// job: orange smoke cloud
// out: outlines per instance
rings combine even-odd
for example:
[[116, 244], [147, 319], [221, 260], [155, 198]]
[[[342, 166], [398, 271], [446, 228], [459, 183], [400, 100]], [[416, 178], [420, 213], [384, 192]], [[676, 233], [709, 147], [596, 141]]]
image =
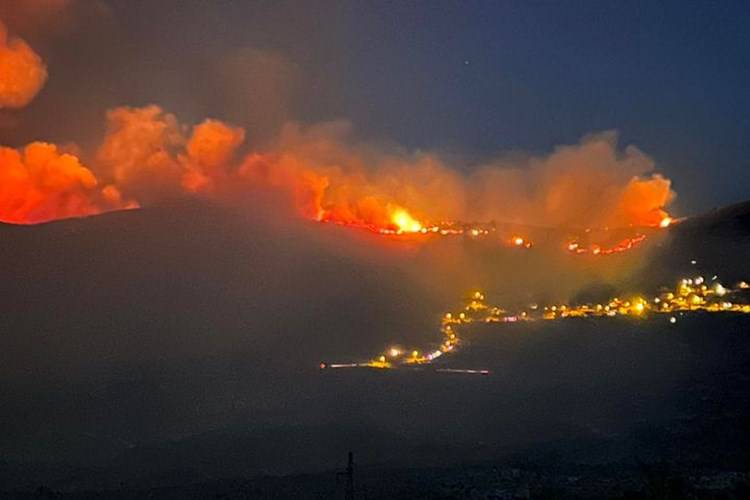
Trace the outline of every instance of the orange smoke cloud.
[[654, 161], [634, 146], [628, 146], [622, 151], [617, 150], [617, 133], [606, 132], [585, 137], [578, 145], [557, 147], [549, 156], [496, 162], [479, 170], [471, 179], [472, 189], [478, 194], [473, 197], [476, 212], [485, 217], [511, 221], [545, 226], [612, 227], [658, 225], [664, 214], [663, 210], [675, 197], [670, 181], [658, 174], [654, 174]]
[[447, 221], [499, 221], [547, 226], [606, 227], [657, 225], [666, 215], [664, 209], [674, 197], [669, 180], [653, 172], [654, 162], [633, 146], [619, 152], [615, 134], [610, 132], [587, 137], [578, 145], [561, 147], [545, 157], [497, 161], [462, 176], [438, 157], [430, 154], [381, 153], [364, 147], [351, 146], [347, 139], [348, 128], [340, 123], [303, 130], [297, 125], [286, 126], [275, 152], [262, 155], [250, 155], [238, 171], [243, 178], [289, 192], [303, 215], [315, 219], [373, 228], [403, 229], [395, 214], [405, 214], [422, 224], [434, 224]]
[[173, 115], [166, 113], [158, 106], [153, 105], [141, 108], [119, 107], [107, 113], [108, 125], [107, 134], [97, 154], [97, 164], [105, 174], [111, 176], [114, 183], [126, 193], [146, 202], [152, 202], [166, 196], [175, 196], [185, 192], [212, 191], [216, 184], [226, 178], [228, 164], [245, 138], [245, 131], [216, 120], [207, 120], [193, 128], [192, 134], [188, 138], [183, 132], [184, 128]]
[[182, 180], [182, 185], [189, 191], [193, 192], [211, 190], [216, 182], [222, 180], [226, 174], [224, 167], [231, 161], [237, 149], [244, 142], [245, 134], [244, 129], [232, 127], [219, 121], [210, 119], [193, 128], [193, 133], [187, 144], [186, 155], [181, 157], [181, 161], [185, 169]]
[[186, 142], [176, 118], [172, 115], [164, 112], [157, 106], [149, 106], [141, 108], [120, 107], [107, 112], [107, 133], [103, 142], [97, 153], [96, 162], [102, 175], [109, 177], [115, 185], [129, 194], [146, 203], [155, 201], [161, 197], [178, 193], [180, 189], [181, 169], [174, 155]]
[[669, 223], [669, 217], [664, 207], [668, 205], [674, 197], [674, 193], [670, 189], [671, 181], [656, 173], [652, 177], [645, 179], [632, 179], [627, 185], [621, 195], [618, 208], [615, 213], [624, 221], [639, 221], [639, 224], [666, 227]]
[[[412, 232], [446, 222], [497, 221], [552, 227], [615, 227], [659, 225], [666, 215], [665, 208], [674, 197], [669, 180], [653, 172], [654, 161], [633, 146], [618, 150], [616, 133], [608, 132], [584, 138], [578, 145], [559, 147], [547, 156], [495, 161], [464, 174], [446, 164], [439, 156], [427, 153], [413, 154], [354, 144], [349, 140], [350, 125], [338, 122], [304, 128], [295, 123], [285, 126], [275, 144], [266, 151], [249, 152], [242, 160], [235, 160], [245, 138], [245, 130], [216, 120], [207, 120], [190, 129], [155, 105], [138, 108], [121, 107], [109, 111], [107, 133], [95, 156], [94, 173], [82, 166], [88, 176], [78, 178], [82, 189], [75, 192], [94, 197], [56, 215], [49, 212], [36, 217], [43, 219], [95, 213], [104, 209], [128, 206], [131, 199], [144, 204], [189, 193], [221, 198], [246, 186], [266, 188], [286, 193], [302, 217], [369, 228], [376, 231]], [[103, 190], [92, 190], [98, 183], [108, 186]], [[36, 213], [26, 210], [23, 220]], [[14, 216], [3, 220], [19, 220]]]
[[275, 150], [267, 154], [249, 156], [240, 168], [240, 175], [254, 182], [290, 191], [302, 215], [315, 219], [374, 228], [396, 227], [396, 216], [408, 210], [409, 216], [432, 221], [463, 218], [465, 210], [465, 192], [461, 176], [444, 166], [437, 157], [427, 154], [408, 155], [380, 153], [371, 149], [349, 146], [346, 140], [349, 130], [347, 123], [316, 125], [305, 131], [295, 124], [285, 126]]
[[62, 218], [90, 215], [113, 209], [133, 208], [136, 204], [124, 201], [117, 187], [110, 185], [100, 189], [98, 181], [92, 172], [80, 162], [76, 156], [60, 152], [55, 145], [39, 142], [28, 144], [21, 152], [12, 148], [0, 147], [0, 221], [17, 223], [33, 223]]
[[37, 94], [43, 86], [47, 78], [47, 70], [43, 61], [25, 41], [16, 37], [10, 37], [4, 24], [0, 20], [0, 108], [20, 108], [26, 106]]

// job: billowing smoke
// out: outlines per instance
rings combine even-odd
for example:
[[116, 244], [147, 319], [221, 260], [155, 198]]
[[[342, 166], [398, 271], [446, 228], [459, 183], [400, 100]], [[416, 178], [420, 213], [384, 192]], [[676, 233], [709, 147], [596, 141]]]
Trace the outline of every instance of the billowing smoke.
[[155, 105], [142, 108], [134, 109], [122, 107], [107, 112], [107, 134], [96, 156], [102, 174], [112, 179], [116, 185], [124, 187], [128, 192], [132, 192], [147, 203], [180, 190], [180, 167], [173, 152], [184, 147], [185, 141], [175, 117], [165, 113]]
[[674, 197], [669, 180], [653, 172], [653, 160], [633, 146], [618, 151], [616, 133], [610, 132], [585, 137], [578, 145], [560, 147], [548, 156], [495, 161], [465, 176], [449, 166], [437, 155], [428, 153], [409, 154], [401, 152], [385, 153], [362, 146], [352, 146], [347, 140], [348, 127], [341, 123], [301, 129], [298, 125], [286, 126], [275, 152], [249, 156], [240, 169], [240, 175], [276, 188], [284, 189], [293, 195], [302, 213], [308, 217], [357, 225], [381, 227], [391, 225], [395, 213], [405, 210], [418, 220], [433, 223], [448, 220], [492, 220], [552, 227], [566, 226], [591, 227], [642, 225], [657, 225], [666, 215], [664, 209]]
[[25, 41], [20, 38], [9, 35], [8, 30], [0, 19], [0, 108], [21, 108], [29, 104], [42, 88], [47, 79], [47, 69], [41, 58]]
[[[295, 123], [286, 124], [274, 143], [264, 151], [244, 148], [245, 130], [211, 118], [193, 127], [181, 124], [175, 116], [154, 105], [139, 108], [121, 107], [109, 111], [107, 131], [87, 169], [71, 154], [63, 155], [64, 161], [47, 161], [43, 169], [19, 153], [8, 149], [0, 164], [12, 163], [30, 179], [0, 192], [0, 219], [8, 221], [30, 223], [152, 204], [179, 197], [200, 197], [240, 206], [283, 221], [289, 212], [312, 221], [328, 221], [376, 230], [401, 225], [406, 228], [448, 221], [495, 221], [502, 226], [487, 244], [464, 244], [461, 239], [407, 239], [393, 245], [400, 250], [393, 263], [442, 300], [455, 300], [457, 290], [484, 289], [506, 302], [538, 300], [567, 300], [588, 286], [621, 282], [644, 262], [643, 251], [597, 266], [588, 259], [571, 258], [566, 242], [577, 241], [576, 252], [585, 249], [591, 254], [608, 253], [607, 246], [640, 238], [644, 226], [658, 226], [673, 195], [669, 180], [653, 172], [654, 161], [635, 147], [618, 148], [616, 133], [606, 132], [585, 137], [578, 144], [559, 147], [548, 155], [499, 159], [463, 173], [434, 153], [417, 153], [353, 142], [349, 123], [336, 122], [305, 127]], [[534, 251], [504, 252], [512, 233], [515, 227], [534, 243]], [[333, 237], [330, 248], [353, 253], [360, 246], [332, 241], [343, 233], [321, 232]], [[271, 198], [286, 203], [287, 211], [263, 206]]]
[[485, 217], [493, 217], [545, 226], [623, 227], [630, 225], [657, 226], [666, 214], [664, 208], [675, 198], [669, 180], [654, 172], [654, 161], [634, 146], [628, 146], [622, 151], [617, 150], [617, 133], [605, 132], [584, 137], [578, 145], [557, 147], [549, 156], [510, 161], [499, 161], [482, 168], [471, 179], [472, 189], [478, 194], [471, 198], [477, 201], [477, 212]]
[[[379, 231], [415, 231], [430, 225], [461, 221], [493, 221], [551, 227], [657, 226], [666, 216], [664, 209], [674, 197], [668, 180], [653, 172], [655, 162], [632, 145], [620, 152], [614, 131], [585, 137], [578, 145], [558, 147], [550, 155], [496, 160], [480, 166], [450, 165], [436, 153], [412, 152], [353, 142], [348, 122], [335, 122], [306, 126], [289, 122], [262, 150], [247, 151], [243, 159], [238, 156], [246, 138], [245, 130], [210, 118], [190, 129], [157, 105], [136, 108], [120, 107], [108, 111], [106, 135], [96, 152], [91, 155], [93, 167], [89, 170], [73, 154], [60, 154], [54, 146], [34, 143], [23, 152], [5, 148], [1, 164], [6, 181], [0, 200], [0, 220], [31, 223], [131, 207], [195, 193], [223, 200], [230, 193], [261, 188], [283, 193], [300, 216], [310, 219], [364, 227]], [[43, 61], [24, 40], [10, 36], [0, 23], [0, 108], [19, 108], [28, 104], [45, 84], [47, 73]], [[44, 17], [33, 13], [59, 14], [72, 12], [73, 1], [40, 1], [38, 7], [18, 14], [16, 25], [32, 19], [45, 27]], [[292, 71], [278, 58], [250, 51], [251, 67], [270, 68], [278, 80], [291, 79]], [[268, 81], [268, 88], [280, 88], [281, 81]]]
[[207, 120], [193, 128], [192, 133], [188, 136], [175, 117], [155, 105], [142, 108], [121, 107], [108, 112], [108, 130], [103, 142], [97, 153], [97, 162], [103, 173], [125, 192], [147, 202], [153, 202], [168, 197], [173, 197], [185, 192], [212, 192], [217, 183], [224, 181], [230, 173], [228, 167], [237, 149], [244, 140], [245, 133], [243, 129], [230, 126], [216, 120]]
[[[247, 152], [243, 160], [237, 155], [246, 138], [244, 129], [210, 119], [190, 129], [156, 104], [139, 108], [119, 107], [108, 111], [106, 135], [93, 157], [93, 169], [84, 168], [73, 154], [59, 154], [54, 146], [33, 144], [23, 153], [6, 148], [1, 164], [6, 178], [0, 208], [0, 220], [29, 223], [131, 207], [195, 193], [220, 199], [241, 189], [268, 189], [285, 194], [299, 215], [309, 219], [365, 227], [376, 230], [418, 230], [428, 225], [460, 221], [493, 221], [551, 227], [657, 226], [666, 216], [664, 209], [674, 197], [669, 180], [653, 173], [654, 161], [632, 145], [620, 152], [614, 131], [591, 135], [576, 145], [558, 147], [550, 155], [496, 160], [477, 167], [448, 165], [439, 155], [358, 144], [352, 141], [348, 122], [332, 122], [305, 127], [291, 122], [283, 127], [278, 137], [262, 150]], [[47, 78], [44, 62], [22, 39], [10, 37], [0, 24], [0, 107], [25, 107], [39, 91]], [[42, 12], [64, 11], [72, 2], [43, 2]], [[34, 151], [47, 151], [42, 167]]]
[[[210, 119], [190, 129], [156, 105], [139, 108], [120, 107], [108, 112], [107, 132], [97, 152], [89, 183], [110, 184], [129, 199], [147, 204], [193, 192], [220, 199], [228, 192], [246, 187], [272, 189], [286, 195], [301, 217], [381, 229], [403, 220], [425, 223], [452, 221], [497, 221], [548, 227], [617, 227], [658, 225], [667, 213], [663, 210], [674, 197], [669, 180], [653, 172], [654, 161], [632, 145], [619, 151], [614, 131], [585, 137], [579, 144], [559, 147], [547, 156], [496, 160], [465, 174], [447, 164], [437, 153], [411, 153], [352, 143], [349, 125], [343, 121], [306, 127], [293, 123], [286, 125], [273, 146], [263, 151], [250, 151], [242, 158], [237, 154], [245, 139], [244, 129]], [[86, 215], [107, 209], [92, 197], [76, 214], [72, 205], [59, 214], [44, 210], [31, 222], [74, 215]], [[0, 214], [2, 220], [19, 220], [16, 216]]]
[[18, 223], [29, 223], [53, 219], [96, 214], [103, 211], [137, 207], [135, 202], [124, 202], [118, 189], [112, 185], [101, 186], [95, 175], [72, 154], [60, 151], [56, 145], [40, 142], [35, 142], [28, 145], [20, 151], [12, 148], [0, 147], [0, 212], [4, 221]]
[[421, 220], [465, 220], [467, 213], [465, 179], [455, 171], [447, 167], [435, 154], [409, 154], [401, 152], [383, 152], [371, 147], [351, 145], [348, 139], [349, 125], [343, 122], [318, 125], [305, 129], [296, 124], [290, 124], [285, 127], [274, 151], [247, 156], [239, 172], [242, 177], [257, 183], [286, 191], [292, 196], [300, 212], [306, 217], [343, 223], [379, 227], [391, 225], [393, 216], [403, 210], [407, 210]]

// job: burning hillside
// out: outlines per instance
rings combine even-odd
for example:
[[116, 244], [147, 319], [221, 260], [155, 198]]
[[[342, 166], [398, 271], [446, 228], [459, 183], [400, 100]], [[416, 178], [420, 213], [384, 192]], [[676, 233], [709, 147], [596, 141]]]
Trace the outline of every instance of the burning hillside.
[[[393, 147], [380, 147], [351, 140], [350, 126], [344, 121], [307, 126], [289, 122], [272, 142], [262, 147], [248, 145], [245, 129], [211, 118], [191, 127], [157, 105], [141, 107], [118, 107], [107, 112], [106, 132], [97, 149], [86, 151], [75, 145], [59, 145], [38, 141], [16, 147], [0, 147], [0, 221], [29, 224], [144, 206], [177, 196], [200, 196], [225, 201], [251, 196], [257, 188], [284, 194], [299, 216], [316, 221], [367, 229], [383, 235], [423, 234], [489, 236], [493, 222], [555, 227], [596, 228], [634, 228], [627, 240], [606, 248], [596, 242], [585, 248], [578, 237], [568, 242], [573, 253], [607, 254], [636, 246], [643, 237], [638, 228], [659, 226], [669, 220], [666, 208], [674, 197], [670, 181], [654, 171], [654, 161], [634, 146], [618, 149], [616, 133], [608, 132], [585, 137], [579, 144], [558, 147], [548, 155], [512, 159], [502, 158], [475, 165], [450, 164], [437, 153], [404, 151]], [[30, 103], [48, 78], [45, 64], [29, 45], [0, 24], [0, 108], [20, 108]], [[502, 234], [503, 241], [528, 249], [534, 244], [528, 235]]]
[[[673, 198], [669, 181], [651, 172], [652, 162], [632, 147], [618, 153], [613, 133], [586, 139], [579, 145], [563, 147], [545, 158], [529, 159], [528, 167], [497, 164], [477, 168], [471, 175], [460, 174], [432, 154], [373, 154], [347, 143], [346, 135], [338, 127], [322, 126], [303, 129], [293, 124], [286, 129], [273, 150], [247, 153], [243, 159], [235, 160], [245, 137], [243, 129], [208, 119], [186, 135], [174, 117], [154, 105], [145, 108], [120, 108], [109, 112], [107, 134], [90, 167], [73, 153], [45, 143], [32, 143], [21, 150], [5, 147], [1, 152], [7, 188], [0, 199], [0, 221], [32, 223], [139, 206], [177, 195], [193, 194], [223, 200], [258, 187], [284, 193], [300, 216], [317, 221], [364, 228], [382, 234], [434, 233], [442, 235], [487, 236], [492, 221], [523, 223], [550, 227], [573, 226], [581, 228], [656, 227], [668, 220], [664, 208]], [[483, 220], [480, 224], [462, 221]]]
[[[495, 221], [551, 227], [577, 227], [580, 233], [612, 228], [633, 228], [631, 236], [608, 249], [594, 242], [586, 249], [576, 235], [567, 248], [573, 253], [607, 254], [636, 246], [644, 237], [638, 228], [665, 226], [669, 220], [664, 208], [673, 198], [668, 179], [649, 173], [653, 163], [633, 147], [618, 153], [613, 133], [585, 139], [580, 145], [563, 147], [545, 158], [530, 158], [526, 167], [497, 164], [478, 168], [470, 175], [459, 174], [434, 155], [365, 152], [360, 146], [350, 145], [339, 127], [321, 126], [303, 129], [293, 124], [286, 129], [273, 150], [247, 153], [242, 160], [237, 158], [244, 139], [244, 130], [210, 119], [186, 133], [175, 117], [154, 106], [143, 108], [119, 108], [108, 113], [108, 131], [90, 167], [72, 152], [47, 143], [33, 143], [20, 150], [4, 147], [1, 154], [5, 189], [0, 194], [0, 220], [18, 223], [33, 223], [136, 207], [177, 196], [193, 195], [228, 201], [261, 188], [284, 194], [302, 218], [365, 229], [384, 235], [427, 234], [450, 236], [486, 237], [492, 233]], [[534, 239], [516, 234], [501, 234], [501, 238], [513, 246], [531, 248]]]

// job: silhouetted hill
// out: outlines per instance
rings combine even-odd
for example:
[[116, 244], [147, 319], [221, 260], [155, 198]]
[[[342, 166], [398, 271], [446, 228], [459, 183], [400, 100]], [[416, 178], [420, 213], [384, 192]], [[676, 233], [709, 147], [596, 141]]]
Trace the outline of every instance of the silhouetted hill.
[[750, 261], [747, 257], [750, 253], [750, 201], [714, 210], [705, 214], [693, 217], [673, 226], [669, 230], [669, 237], [655, 253], [644, 273], [651, 283], [670, 283], [674, 276], [689, 276], [700, 274], [711, 276], [717, 274], [725, 283], [733, 284], [750, 276]]
[[[306, 396], [295, 383], [296, 378], [315, 375], [318, 361], [325, 356], [346, 357], [380, 348], [389, 331], [430, 331], [429, 305], [392, 300], [399, 295], [420, 296], [413, 284], [375, 256], [356, 259], [329, 248], [324, 238], [306, 233], [307, 228], [278, 225], [257, 214], [243, 216], [216, 206], [190, 203], [27, 227], [3, 227], [4, 243], [0, 251], [0, 332], [2, 398], [0, 450], [7, 457], [77, 460], [111, 455], [135, 442], [168, 439], [223, 425], [239, 415], [251, 415], [256, 422], [271, 422], [280, 415], [293, 422]], [[379, 318], [378, 322], [363, 322], [360, 318]], [[288, 401], [299, 401], [291, 411]]]
[[[320, 359], [360, 359], [398, 340], [426, 346], [434, 341], [443, 299], [409, 268], [424, 255], [406, 245], [397, 252], [367, 233], [273, 217], [273, 213], [242, 212], [204, 203], [190, 202], [27, 227], [0, 225], [0, 356], [0, 490], [35, 490], [41, 483], [57, 491], [125, 491], [123, 498], [142, 495], [211, 497], [229, 487], [281, 499], [299, 489], [325, 497], [336, 489], [333, 472], [353, 448], [361, 466], [389, 465], [404, 472], [400, 477], [428, 477], [425, 467], [439, 468], [434, 484], [455, 483], [449, 468], [478, 463], [485, 472], [521, 459], [541, 467], [620, 464], [666, 459], [699, 468], [742, 469], [750, 445], [743, 437], [750, 413], [745, 397], [750, 389], [750, 317], [697, 316], [672, 325], [658, 318], [644, 322], [591, 320], [471, 329], [465, 349], [446, 361], [453, 366], [492, 369], [491, 377], [471, 377], [424, 372], [318, 371]], [[748, 203], [687, 220], [671, 228], [645, 271], [631, 280], [667, 285], [685, 273], [719, 273], [722, 278], [748, 278]], [[381, 498], [408, 497], [424, 485], [406, 482], [380, 488]], [[528, 254], [511, 253], [521, 279]], [[247, 478], [317, 472], [315, 476]], [[465, 291], [444, 281], [457, 299]], [[453, 262], [452, 246], [443, 261]]]

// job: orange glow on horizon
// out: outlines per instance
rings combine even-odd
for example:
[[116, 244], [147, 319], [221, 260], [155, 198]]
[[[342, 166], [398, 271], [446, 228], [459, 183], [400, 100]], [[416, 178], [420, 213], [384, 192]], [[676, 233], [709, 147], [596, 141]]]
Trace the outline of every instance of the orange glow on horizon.
[[[245, 130], [211, 118], [190, 128], [155, 104], [139, 108], [119, 107], [108, 111], [105, 138], [96, 150], [83, 156], [75, 145], [64, 147], [34, 142], [26, 148], [0, 148], [0, 165], [7, 174], [7, 183], [0, 187], [0, 221], [35, 223], [157, 203], [160, 199], [197, 195], [220, 200], [259, 188], [283, 193], [299, 217], [364, 229], [383, 235], [430, 234], [484, 239], [496, 232], [495, 219], [523, 226], [556, 228], [585, 223], [587, 227], [665, 227], [674, 222], [664, 210], [673, 197], [669, 180], [650, 172], [651, 165], [644, 157], [627, 152], [620, 158], [614, 136], [602, 134], [540, 159], [539, 168], [512, 170], [489, 166], [471, 174], [460, 174], [436, 154], [365, 154], [335, 126], [286, 126], [271, 149], [250, 151], [239, 157], [245, 146]], [[500, 243], [510, 247], [533, 248], [529, 237], [537, 234], [503, 234]], [[628, 160], [639, 164], [639, 174], [627, 180], [616, 173], [618, 164]], [[536, 187], [528, 193], [516, 188], [531, 179]], [[602, 191], [612, 194], [601, 200], [591, 194]], [[35, 152], [47, 150], [40, 162]], [[79, 157], [87, 158], [91, 165], [82, 165]], [[621, 246], [633, 247], [636, 237]], [[569, 250], [581, 254], [582, 246]]]

